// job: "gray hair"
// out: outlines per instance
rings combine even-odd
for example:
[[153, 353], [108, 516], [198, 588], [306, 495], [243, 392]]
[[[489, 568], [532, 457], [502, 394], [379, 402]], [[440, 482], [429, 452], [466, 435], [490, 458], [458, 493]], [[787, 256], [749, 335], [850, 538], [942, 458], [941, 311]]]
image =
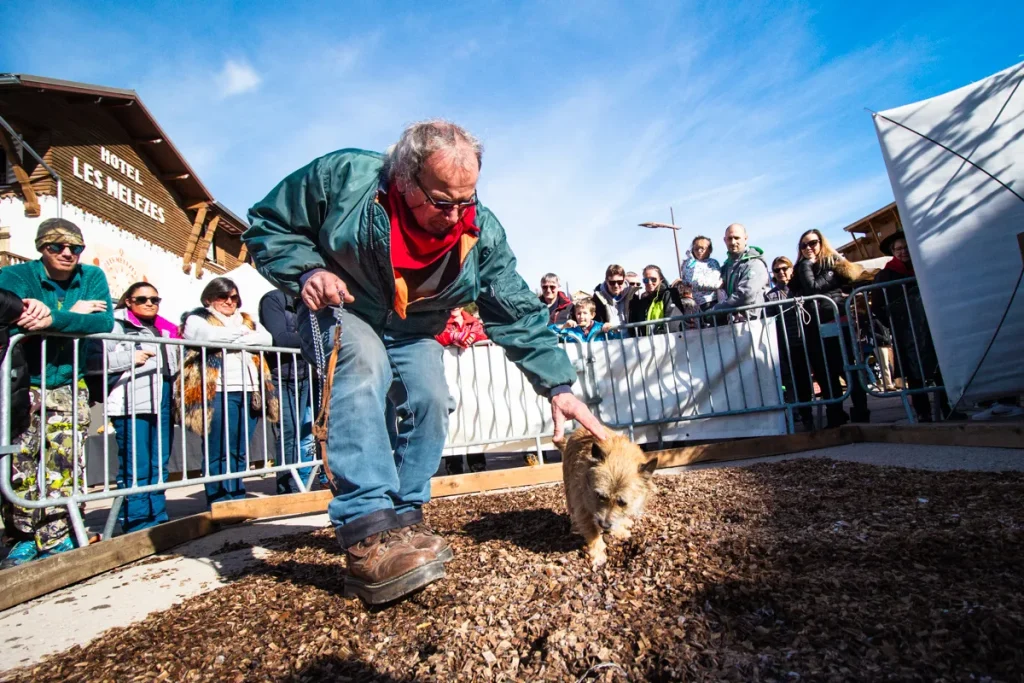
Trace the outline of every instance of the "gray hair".
[[412, 184], [428, 158], [434, 153], [440, 151], [454, 151], [458, 160], [465, 163], [464, 153], [469, 150], [474, 154], [479, 168], [482, 164], [483, 147], [478, 139], [459, 125], [442, 119], [432, 119], [411, 124], [405, 129], [397, 143], [388, 149], [385, 165], [389, 177], [406, 185]]
[[541, 278], [541, 284], [549, 280], [553, 280], [560, 283], [560, 279], [558, 275], [552, 272], [550, 272], [546, 274]]

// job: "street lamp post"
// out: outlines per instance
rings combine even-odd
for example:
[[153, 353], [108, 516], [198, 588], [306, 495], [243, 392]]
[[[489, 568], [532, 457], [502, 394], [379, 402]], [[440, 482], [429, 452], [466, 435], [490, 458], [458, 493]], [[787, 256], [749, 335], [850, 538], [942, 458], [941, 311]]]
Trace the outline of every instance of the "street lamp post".
[[673, 239], [675, 244], [676, 262], [680, 280], [683, 276], [683, 271], [677, 233], [681, 228], [674, 224], [674, 211], [670, 206], [670, 215], [672, 223], [668, 224], [657, 222], [650, 222], [640, 223], [639, 226], [651, 229], [668, 229], [672, 230]]

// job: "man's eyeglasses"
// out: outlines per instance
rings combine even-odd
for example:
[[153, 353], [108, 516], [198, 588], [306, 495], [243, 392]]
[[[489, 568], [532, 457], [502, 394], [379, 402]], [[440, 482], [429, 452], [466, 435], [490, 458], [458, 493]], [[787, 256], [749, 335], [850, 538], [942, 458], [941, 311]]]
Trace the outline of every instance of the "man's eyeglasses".
[[641, 280], [645, 284], [655, 284], [659, 282], [659, 278], [656, 277], [652, 278], [648, 278], [646, 277]]
[[158, 296], [147, 297], [145, 296], [135, 296], [130, 300], [136, 305], [144, 305], [148, 302], [154, 305], [158, 305], [162, 302], [162, 298]]
[[81, 245], [63, 244], [53, 243], [44, 244], [44, 248], [49, 254], [59, 255], [66, 249], [70, 250], [72, 255], [77, 256], [81, 254], [85, 247]]
[[619, 287], [625, 285], [625, 280], [607, 280], [606, 282], [609, 287]]
[[801, 249], [807, 249], [816, 247], [820, 244], [820, 240], [816, 239], [812, 239], [801, 243], [800, 246]]
[[543, 290], [555, 290], [559, 289], [557, 285], [542, 285], [541, 288]]
[[228, 295], [216, 297], [214, 301], [229, 301], [233, 302], [236, 306], [240, 304], [240, 296], [237, 294]]
[[454, 201], [438, 200], [434, 199], [423, 186], [418, 177], [414, 176], [414, 180], [417, 186], [423, 194], [430, 205], [440, 211], [446, 213], [454, 208], [460, 213], [469, 207], [474, 205], [477, 200], [477, 194], [475, 190], [473, 195], [467, 200], [452, 202]]
[[773, 273], [778, 274], [784, 273], [789, 271], [792, 269], [791, 268], [787, 266], [783, 266], [781, 267], [773, 268]]

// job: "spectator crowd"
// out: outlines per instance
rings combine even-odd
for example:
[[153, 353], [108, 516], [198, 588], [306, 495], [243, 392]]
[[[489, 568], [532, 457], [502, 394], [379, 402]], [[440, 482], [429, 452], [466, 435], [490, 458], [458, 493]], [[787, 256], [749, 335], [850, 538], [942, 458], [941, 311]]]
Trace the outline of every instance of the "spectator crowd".
[[[220, 276], [208, 282], [195, 308], [174, 322], [160, 315], [160, 293], [155, 283], [136, 282], [114, 302], [102, 269], [78, 262], [86, 243], [80, 229], [68, 220], [50, 218], [39, 225], [36, 242], [40, 259], [0, 269], [0, 358], [7, 354], [12, 334], [43, 333], [10, 349], [12, 376], [9, 410], [12, 435], [11, 486], [24, 499], [67, 496], [83, 485], [70, 473], [83, 470], [93, 404], [101, 404], [118, 451], [118, 488], [153, 486], [168, 481], [175, 431], [187, 431], [203, 451], [207, 477], [225, 476], [204, 485], [208, 504], [245, 497], [243, 479], [230, 476], [251, 466], [248, 446], [262, 420], [269, 430], [271, 459], [289, 465], [318, 462], [313, 426], [316, 385], [309, 364], [296, 354], [260, 353], [258, 347], [301, 348], [297, 331], [298, 303], [277, 289], [261, 297], [254, 317], [246, 311], [236, 282]], [[683, 333], [775, 316], [781, 378], [787, 403], [796, 404], [795, 420], [813, 429], [812, 398], [835, 399], [849, 392], [850, 412], [839, 402], [826, 403], [826, 427], [870, 420], [867, 393], [859, 380], [847, 385], [843, 347], [861, 346], [874, 369], [870, 386], [878, 391], [943, 385], [918, 288], [913, 281], [883, 296], [874, 294], [847, 319], [845, 301], [856, 286], [913, 278], [914, 270], [904, 234], [898, 231], [880, 245], [890, 261], [875, 274], [841, 256], [818, 229], [801, 234], [793, 258], [780, 254], [769, 262], [741, 224], [731, 224], [724, 232], [725, 259], [714, 259], [714, 238], [695, 236], [671, 283], [659, 265], [649, 264], [637, 272], [612, 263], [591, 292], [567, 293], [554, 271], [540, 278], [538, 298], [547, 309], [550, 330], [568, 344]], [[4, 533], [11, 548], [1, 567], [10, 567], [70, 550], [77, 545], [66, 507], [25, 508], [3, 501]], [[456, 353], [488, 341], [486, 324], [470, 305], [454, 309], [436, 341]], [[127, 495], [117, 519], [122, 533], [144, 529], [169, 519], [163, 491]], [[957, 417], [941, 390], [934, 411], [927, 392], [909, 395], [919, 421]], [[293, 493], [314, 484], [312, 466], [279, 473], [276, 493]], [[1024, 414], [1014, 399], [989, 404], [982, 416]], [[485, 468], [482, 454], [467, 459], [471, 472]], [[462, 472], [461, 458], [447, 458], [448, 473]], [[114, 332], [119, 340], [80, 339], [86, 335]]]

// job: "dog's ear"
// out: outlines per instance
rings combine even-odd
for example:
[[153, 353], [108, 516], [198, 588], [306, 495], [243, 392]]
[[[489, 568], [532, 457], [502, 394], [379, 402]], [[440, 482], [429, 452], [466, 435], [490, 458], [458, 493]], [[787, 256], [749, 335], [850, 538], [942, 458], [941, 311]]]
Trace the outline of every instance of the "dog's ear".
[[591, 450], [591, 454], [592, 464], [595, 465], [602, 463], [605, 460], [606, 456], [605, 452], [601, 449], [600, 444], [596, 441], [594, 441]]
[[658, 464], [658, 457], [656, 456], [639, 465], [638, 472], [645, 478], [649, 478], [657, 468]]

